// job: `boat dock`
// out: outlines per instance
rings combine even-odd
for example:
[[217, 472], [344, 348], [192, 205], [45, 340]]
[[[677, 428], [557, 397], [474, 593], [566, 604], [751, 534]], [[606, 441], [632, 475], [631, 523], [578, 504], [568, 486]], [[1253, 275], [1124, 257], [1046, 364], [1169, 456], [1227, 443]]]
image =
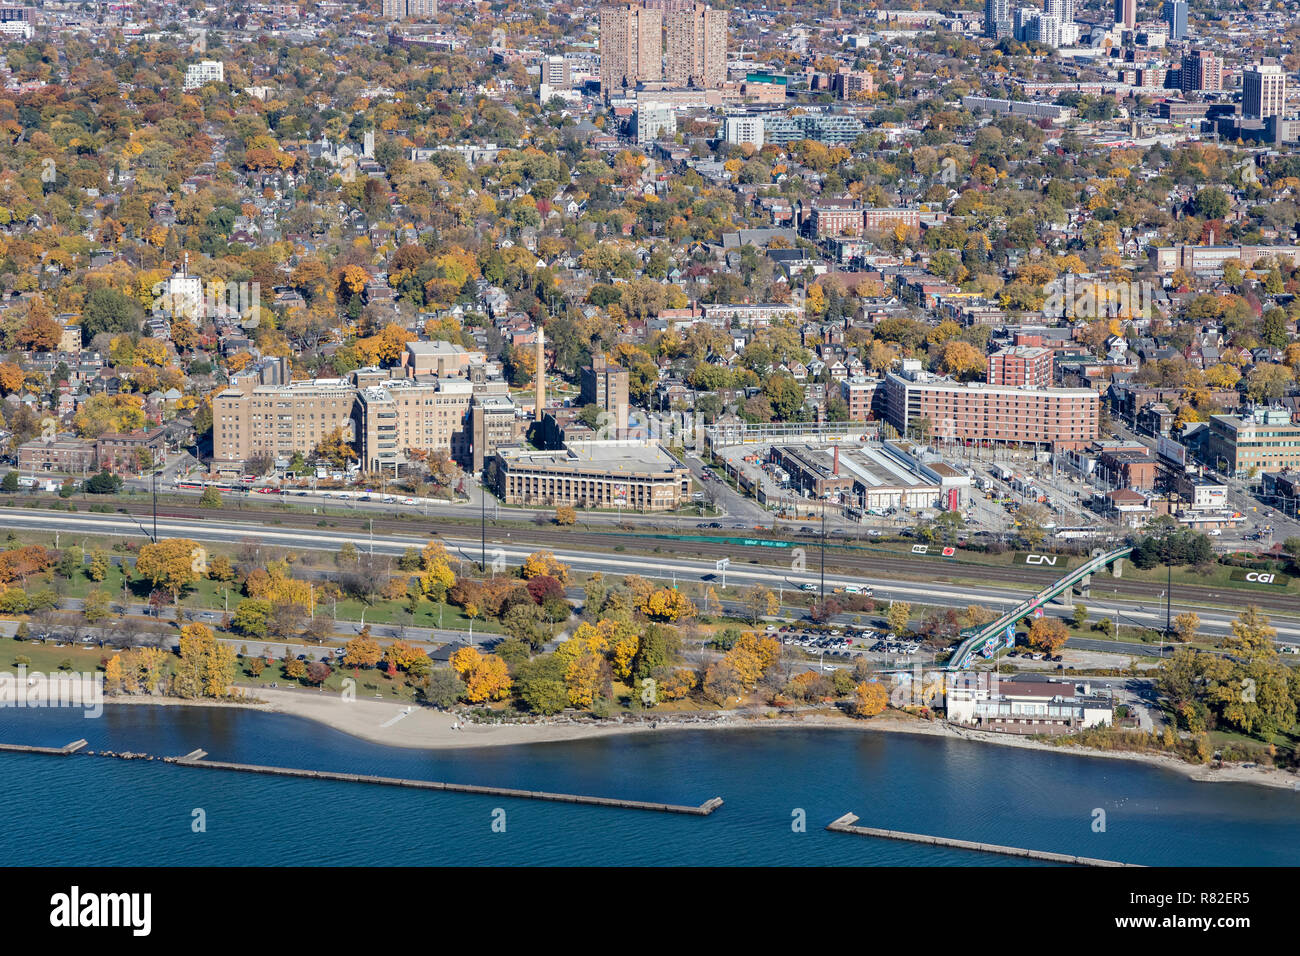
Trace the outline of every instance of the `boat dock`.
[[826, 826], [828, 831], [946, 847], [1025, 858], [1070, 865], [1097, 867], [1132, 867], [1138, 865], [1045, 851], [976, 842], [944, 837], [904, 832], [856, 825], [858, 818], [855, 814], [847, 813]]

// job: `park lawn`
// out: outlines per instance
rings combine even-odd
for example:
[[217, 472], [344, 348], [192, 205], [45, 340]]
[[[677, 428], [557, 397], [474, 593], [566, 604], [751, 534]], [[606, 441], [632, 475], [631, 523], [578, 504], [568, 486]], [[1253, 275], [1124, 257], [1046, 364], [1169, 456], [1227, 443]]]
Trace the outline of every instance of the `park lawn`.
[[57, 648], [53, 642], [36, 643], [5, 638], [0, 640], [0, 669], [8, 670], [18, 666], [16, 659], [21, 655], [31, 660], [26, 666], [29, 673], [36, 672], [49, 673], [61, 670], [64, 663], [70, 661], [72, 671], [87, 672], [99, 670], [101, 661], [113, 653], [110, 649], [103, 649], [93, 645], [89, 647], [67, 645]]
[[[383, 624], [404, 624], [409, 627], [438, 628], [453, 630], [469, 630], [471, 620], [458, 606], [421, 601], [415, 614], [411, 615], [407, 610], [405, 600], [378, 600], [372, 606], [350, 599], [338, 601], [335, 609], [335, 603], [322, 601], [318, 606], [318, 611], [329, 610], [335, 620], [348, 621], [361, 621], [364, 608], [366, 623]], [[503, 633], [500, 622], [486, 620], [481, 616], [473, 621], [473, 630], [488, 633]], [[440, 608], [442, 624], [439, 626]]]
[[[1264, 741], [1237, 731], [1217, 729], [1209, 732], [1208, 736], [1211, 743], [1217, 750], [1227, 746], [1242, 746], [1260, 748], [1268, 746], [1269, 741]], [[1300, 742], [1300, 724], [1289, 731], [1278, 731], [1270, 741], [1281, 750], [1294, 750]]]
[[[341, 694], [345, 688], [345, 680], [355, 680], [355, 692], [358, 699], [375, 699], [377, 694], [388, 700], [411, 702], [415, 700], [415, 688], [403, 678], [391, 679], [377, 668], [355, 670], [350, 668], [331, 665], [332, 673], [321, 686], [320, 694]], [[308, 689], [312, 686], [286, 676], [283, 662], [276, 660], [257, 677], [253, 677], [246, 669], [247, 662], [247, 658], [237, 662], [235, 684], [251, 690], [255, 693], [257, 688], [269, 688], [273, 683], [282, 688], [303, 687]]]

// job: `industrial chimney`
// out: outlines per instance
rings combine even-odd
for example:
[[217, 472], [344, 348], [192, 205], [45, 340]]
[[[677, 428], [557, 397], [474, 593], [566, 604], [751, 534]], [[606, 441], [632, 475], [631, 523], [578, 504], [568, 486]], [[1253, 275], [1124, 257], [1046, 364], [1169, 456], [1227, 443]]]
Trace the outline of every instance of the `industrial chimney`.
[[545, 377], [544, 330], [539, 324], [536, 345], [536, 369], [535, 373], [536, 385], [536, 396], [535, 421], [541, 422], [545, 403]]
[[834, 451], [833, 474], [837, 476], [839, 475], [839, 453], [840, 449], [838, 444], [834, 446]]

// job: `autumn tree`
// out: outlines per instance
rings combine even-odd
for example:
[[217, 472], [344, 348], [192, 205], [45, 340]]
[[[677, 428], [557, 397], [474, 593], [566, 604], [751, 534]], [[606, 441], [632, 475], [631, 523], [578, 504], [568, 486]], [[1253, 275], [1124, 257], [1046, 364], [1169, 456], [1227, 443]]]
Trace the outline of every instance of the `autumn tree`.
[[136, 565], [136, 572], [155, 588], [169, 592], [174, 603], [183, 590], [196, 582], [199, 576], [196, 555], [200, 553], [199, 545], [192, 539], [165, 539], [141, 546]]
[[1061, 620], [1044, 616], [1036, 619], [1029, 630], [1028, 639], [1029, 645], [1048, 654], [1055, 654], [1060, 648], [1064, 646], [1069, 637], [1069, 630]]
[[192, 623], [181, 628], [179, 654], [174, 683], [176, 694], [187, 698], [227, 696], [235, 675], [235, 650], [219, 641], [208, 627], [200, 623]]
[[344, 649], [343, 661], [348, 667], [369, 668], [376, 666], [383, 657], [383, 650], [378, 643], [371, 638], [367, 626], [358, 636], [348, 641]]
[[745, 590], [742, 598], [747, 620], [754, 625], [758, 624], [763, 616], [770, 616], [778, 614], [780, 610], [778, 598], [771, 590], [757, 584]]
[[452, 654], [450, 662], [452, 668], [466, 685], [465, 698], [472, 703], [482, 703], [488, 701], [504, 699], [510, 691], [512, 685], [506, 662], [501, 658], [492, 654], [483, 655], [475, 647], [464, 647]]
[[897, 635], [903, 635], [908, 632], [912, 609], [910, 604], [905, 602], [893, 602], [889, 607], [886, 613], [886, 620], [890, 631]]
[[563, 585], [567, 586], [569, 568], [557, 559], [551, 551], [542, 550], [534, 552], [527, 556], [521, 568], [521, 574], [526, 580], [541, 575], [548, 575], [557, 579]]
[[889, 696], [887, 691], [883, 684], [877, 681], [866, 681], [856, 685], [850, 707], [850, 712], [853, 716], [861, 718], [872, 717], [884, 712], [888, 704]]
[[1201, 620], [1195, 612], [1186, 612], [1175, 617], [1172, 622], [1173, 633], [1176, 640], [1185, 643], [1193, 641], [1197, 637], [1201, 624]]

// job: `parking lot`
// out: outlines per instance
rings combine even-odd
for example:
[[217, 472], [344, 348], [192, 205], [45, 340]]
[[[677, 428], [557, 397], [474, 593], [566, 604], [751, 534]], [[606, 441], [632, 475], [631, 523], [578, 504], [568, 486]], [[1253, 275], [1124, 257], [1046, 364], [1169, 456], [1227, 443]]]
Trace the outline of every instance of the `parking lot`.
[[922, 646], [921, 641], [900, 639], [894, 634], [881, 634], [871, 629], [854, 626], [827, 626], [819, 630], [817, 626], [789, 625], [778, 627], [769, 624], [768, 635], [779, 639], [783, 646], [802, 651], [808, 655], [848, 664], [862, 657], [910, 657], [919, 653]]

